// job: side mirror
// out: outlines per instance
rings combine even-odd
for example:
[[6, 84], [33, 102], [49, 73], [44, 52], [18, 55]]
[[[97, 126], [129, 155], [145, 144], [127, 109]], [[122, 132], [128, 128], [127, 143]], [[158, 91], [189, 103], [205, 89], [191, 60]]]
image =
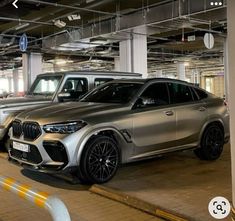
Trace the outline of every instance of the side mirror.
[[67, 92], [60, 92], [58, 95], [58, 99], [61, 103], [62, 102], [67, 99], [71, 99], [71, 93]]
[[156, 103], [155, 102], [153, 99], [144, 97], [139, 97], [136, 102], [134, 106], [134, 108], [142, 108], [147, 107]]

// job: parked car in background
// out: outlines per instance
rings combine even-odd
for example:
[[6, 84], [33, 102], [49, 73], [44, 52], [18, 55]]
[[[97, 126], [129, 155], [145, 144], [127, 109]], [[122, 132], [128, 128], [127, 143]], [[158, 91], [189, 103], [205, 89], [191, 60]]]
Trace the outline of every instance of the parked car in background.
[[0, 98], [6, 98], [8, 95], [7, 91], [3, 89], [0, 89]]
[[72, 72], [71, 71], [67, 72], [49, 73], [39, 75], [33, 83], [31, 87], [24, 97], [17, 97], [8, 99], [0, 100], [0, 140], [3, 144], [1, 146], [5, 146], [7, 149], [9, 142], [8, 131], [10, 127], [12, 120], [17, 114], [26, 109], [32, 107], [60, 102], [71, 101], [77, 100], [77, 99], [98, 85], [113, 79], [130, 78], [141, 78], [143, 75], [136, 73], [114, 72], [108, 72], [102, 71], [98, 72], [94, 71], [80, 71]]
[[72, 173], [77, 175], [82, 182], [97, 183], [103, 183], [109, 181], [115, 174], [120, 164], [140, 160], [169, 152], [194, 148], [198, 157], [205, 160], [215, 160], [221, 155], [224, 144], [229, 138], [229, 130], [228, 125], [229, 115], [222, 99], [186, 82], [160, 78], [156, 79], [117, 80], [106, 83], [91, 91], [78, 102], [57, 104], [33, 109], [19, 114], [13, 122], [11, 132], [11, 143], [9, 151], [10, 158], [31, 169], [49, 173]]

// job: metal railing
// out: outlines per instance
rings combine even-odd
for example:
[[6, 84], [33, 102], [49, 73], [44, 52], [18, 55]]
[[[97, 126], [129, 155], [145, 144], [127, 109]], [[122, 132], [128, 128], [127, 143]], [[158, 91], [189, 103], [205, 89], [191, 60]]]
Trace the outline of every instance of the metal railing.
[[66, 207], [62, 201], [60, 199], [53, 196], [49, 196], [47, 193], [38, 191], [34, 189], [27, 185], [21, 184], [14, 179], [9, 177], [1, 176], [0, 174], [0, 185], [3, 189], [11, 192], [14, 193], [20, 197], [29, 201], [39, 207], [44, 208], [49, 211], [53, 219], [53, 221], [71, 221], [70, 216]]

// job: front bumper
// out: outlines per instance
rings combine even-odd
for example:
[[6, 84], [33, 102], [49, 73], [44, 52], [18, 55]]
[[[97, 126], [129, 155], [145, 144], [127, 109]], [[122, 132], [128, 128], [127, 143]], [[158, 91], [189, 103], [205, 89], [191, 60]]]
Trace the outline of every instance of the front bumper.
[[75, 173], [78, 169], [78, 167], [74, 166], [64, 168], [66, 169], [60, 170], [59, 170], [51, 168], [46, 167], [42, 165], [36, 166], [27, 163], [27, 162], [20, 160], [15, 159], [11, 157], [9, 157], [8, 160], [10, 162], [17, 165], [29, 170], [38, 172], [42, 172], [43, 173], [57, 175], [55, 174], [62, 175], [66, 175], [70, 173], [71, 174]]
[[[13, 131], [11, 127], [9, 134], [11, 141], [9, 152], [9, 156], [12, 160], [16, 161], [22, 165], [27, 166], [31, 168], [42, 172], [53, 173], [67, 171], [72, 170], [68, 168], [78, 167], [78, 151], [81, 145], [82, 140], [87, 132], [87, 128], [85, 127], [75, 133], [69, 134], [49, 133], [45, 133], [41, 125], [40, 128], [40, 135], [35, 137], [34, 139], [22, 136], [22, 134], [17, 137], [18, 135], [13, 136]], [[13, 146], [13, 142], [17, 142], [23, 144], [29, 145], [29, 152], [24, 151], [16, 150]]]
[[48, 156], [51, 160], [47, 161], [43, 160], [43, 156], [40, 152], [37, 146], [30, 144], [26, 144], [29, 145], [29, 152], [27, 152], [19, 150], [13, 148], [13, 142], [12, 140], [9, 150], [8, 150], [10, 158], [17, 161], [21, 164], [27, 165], [33, 168], [44, 170], [42, 169], [53, 171], [59, 171], [63, 169], [68, 163], [68, 157], [65, 148], [63, 144], [57, 141], [51, 141], [43, 142], [43, 147]]

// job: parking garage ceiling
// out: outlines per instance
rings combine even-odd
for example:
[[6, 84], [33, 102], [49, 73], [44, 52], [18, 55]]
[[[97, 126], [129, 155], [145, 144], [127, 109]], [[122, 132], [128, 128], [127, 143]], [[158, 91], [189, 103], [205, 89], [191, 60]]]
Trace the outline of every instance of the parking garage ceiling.
[[[226, 1], [216, 1], [222, 3], [217, 5], [211, 5], [211, 0], [106, 0], [54, 0], [50, 1], [28, 0], [18, 0], [18, 10], [12, 6], [12, 0], [2, 0], [0, 4], [0, 68], [4, 69], [21, 66], [21, 53], [18, 46], [20, 37], [23, 33], [27, 34], [29, 41], [29, 46], [28, 51], [37, 52], [41, 52], [44, 54], [43, 59], [49, 62], [58, 57], [72, 60], [78, 64], [86, 64], [88, 61], [92, 68], [91, 60], [100, 61], [102, 68], [112, 69], [114, 57], [119, 56], [119, 42], [126, 39], [131, 38], [133, 34], [144, 34], [142, 33], [136, 33], [134, 27], [142, 25], [146, 25], [146, 34], [148, 38], [148, 65], [150, 72], [160, 68], [169, 70], [178, 61], [191, 61], [192, 68], [198, 67], [209, 66], [214, 67], [223, 65], [223, 52], [224, 38], [226, 35]], [[203, 39], [204, 35], [209, 32], [213, 34], [215, 38], [215, 46], [209, 50], [204, 46]]]

